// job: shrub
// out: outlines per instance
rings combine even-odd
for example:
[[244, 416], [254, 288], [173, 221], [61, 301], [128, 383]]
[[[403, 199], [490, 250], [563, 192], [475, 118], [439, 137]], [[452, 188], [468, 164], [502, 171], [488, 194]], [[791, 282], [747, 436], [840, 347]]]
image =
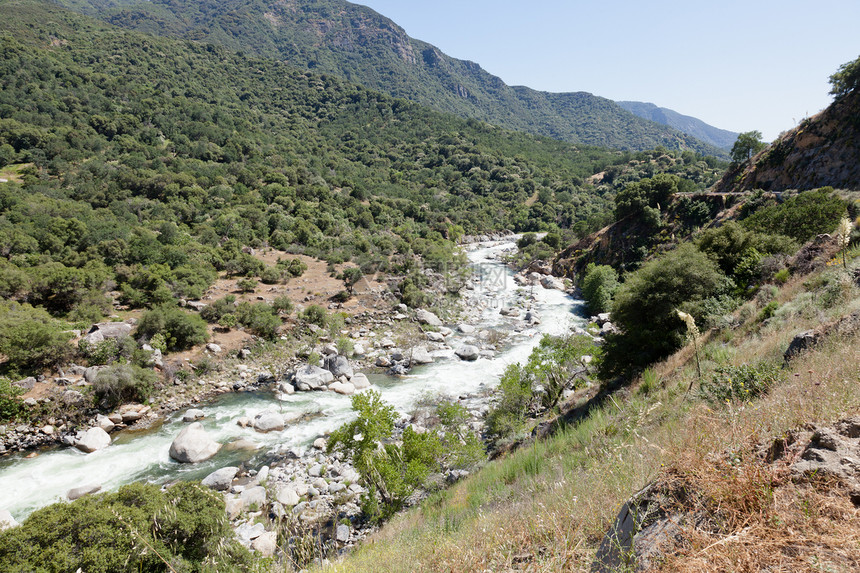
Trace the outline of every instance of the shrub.
[[237, 298], [233, 295], [228, 295], [202, 308], [200, 311], [200, 316], [206, 321], [212, 323], [216, 323], [220, 321], [221, 317], [227, 314], [235, 313], [236, 307], [235, 302]]
[[327, 317], [325, 309], [318, 305], [309, 305], [304, 311], [299, 314], [299, 318], [305, 322], [310, 324], [314, 324], [321, 327], [325, 327], [327, 321]]
[[80, 354], [88, 361], [89, 365], [104, 365], [109, 364], [121, 358], [126, 359], [130, 358], [136, 347], [134, 340], [128, 336], [124, 336], [120, 338], [108, 338], [97, 343], [91, 344], [82, 339], [78, 344]]
[[393, 406], [385, 403], [377, 391], [369, 391], [352, 396], [352, 407], [359, 416], [332, 433], [328, 443], [328, 452], [341, 451], [350, 456], [368, 491], [362, 498], [362, 509], [369, 518], [375, 521], [386, 518], [401, 508], [415, 489], [424, 482], [429, 472], [438, 466], [438, 459], [441, 455], [441, 445], [437, 433], [429, 431], [420, 435], [408, 427], [404, 430], [400, 445], [392, 441], [396, 416]]
[[847, 207], [846, 202], [832, 193], [832, 189], [824, 188], [818, 190], [804, 192], [788, 199], [778, 205], [765, 207], [757, 211], [743, 221], [743, 225], [748, 229], [766, 233], [786, 235], [800, 242], [804, 242], [819, 234], [832, 232], [837, 226]]
[[621, 374], [629, 375], [670, 354], [680, 347], [684, 340], [685, 326], [675, 311], [680, 309], [692, 315], [696, 322], [701, 325], [704, 312], [703, 302], [712, 297], [717, 297], [730, 289], [731, 284], [708, 257], [690, 244], [682, 244], [676, 249], [646, 264], [628, 277], [626, 281], [617, 291], [613, 308], [613, 322], [621, 329], [621, 333], [607, 336], [604, 358], [600, 364], [601, 377], [608, 378]]
[[486, 417], [486, 430], [489, 435], [498, 438], [506, 437], [516, 433], [523, 425], [533, 398], [532, 382], [526, 370], [519, 364], [512, 364], [507, 367], [501, 378], [497, 393], [498, 399], [492, 406]]
[[288, 315], [292, 313], [294, 309], [294, 304], [288, 296], [284, 295], [280, 295], [273, 300], [272, 306], [275, 311], [279, 313], [287, 314]]
[[773, 364], [763, 363], [756, 366], [745, 364], [738, 366], [726, 366], [718, 367], [713, 375], [708, 379], [703, 379], [701, 383], [700, 392], [706, 400], [716, 403], [735, 401], [748, 401], [766, 392], [775, 383], [780, 379], [780, 368]]
[[100, 370], [93, 383], [94, 396], [98, 403], [109, 409], [125, 402], [143, 402], [150, 396], [154, 389], [157, 377], [154, 371], [127, 364], [116, 364]]
[[583, 297], [587, 304], [590, 311], [595, 314], [600, 313], [609, 312], [611, 307], [612, 298], [618, 287], [618, 276], [616, 271], [611, 267], [607, 265], [596, 265], [589, 263], [585, 270], [585, 272], [581, 287]]
[[258, 336], [269, 339], [273, 339], [277, 337], [281, 322], [272, 306], [262, 302], [253, 304], [245, 302], [240, 304], [236, 311], [236, 320], [251, 333]]
[[295, 258], [285, 263], [278, 263], [284, 266], [287, 273], [292, 277], [300, 277], [308, 269], [307, 265], [298, 258]]
[[35, 371], [65, 363], [72, 356], [73, 348], [69, 343], [72, 334], [62, 331], [61, 325], [45, 311], [34, 308], [28, 304], [19, 304], [15, 302], [0, 302], [0, 353], [7, 358], [7, 367], [14, 371]]
[[19, 397], [26, 392], [21, 388], [12, 385], [9, 379], [0, 378], [0, 422], [8, 422], [16, 419], [24, 413], [24, 406]]
[[150, 339], [157, 334], [163, 334], [168, 351], [181, 351], [206, 342], [209, 336], [205, 321], [198, 315], [185, 312], [179, 308], [165, 305], [151, 309], [142, 316], [136, 330], [136, 336]]
[[254, 291], [257, 286], [257, 281], [253, 279], [249, 278], [244, 278], [237, 281], [237, 287], [241, 292], [245, 293], [249, 293]]
[[166, 563], [175, 571], [210, 571], [212, 562], [218, 561], [217, 571], [232, 572], [250, 570], [250, 555], [235, 539], [226, 516], [223, 497], [197, 483], [180, 482], [163, 491], [156, 485], [139, 483], [123, 486], [118, 492], [87, 496], [70, 503], [57, 503], [34, 512], [20, 526], [0, 533], [0, 559], [6, 571], [86, 571], [90, 573], [108, 573], [167, 570]]
[[261, 271], [260, 276], [261, 281], [265, 284], [276, 284], [282, 281], [283, 277], [283, 271], [275, 267], [268, 266]]

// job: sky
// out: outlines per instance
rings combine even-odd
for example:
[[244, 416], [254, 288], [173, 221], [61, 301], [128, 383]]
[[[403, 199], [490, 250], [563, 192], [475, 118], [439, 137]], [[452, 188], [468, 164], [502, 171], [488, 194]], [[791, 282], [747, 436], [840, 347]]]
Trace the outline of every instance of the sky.
[[650, 102], [734, 132], [761, 131], [766, 142], [825, 108], [832, 100], [828, 78], [843, 64], [860, 57], [860, 0], [821, 0], [805, 2], [793, 0], [725, 0], [718, 2], [663, 0], [534, 0], [527, 1], [492, 0], [357, 0], [399, 24], [411, 36], [434, 45], [452, 57], [474, 61], [510, 85], [524, 85], [541, 91], [560, 92], [585, 91], [617, 101], [627, 100]]

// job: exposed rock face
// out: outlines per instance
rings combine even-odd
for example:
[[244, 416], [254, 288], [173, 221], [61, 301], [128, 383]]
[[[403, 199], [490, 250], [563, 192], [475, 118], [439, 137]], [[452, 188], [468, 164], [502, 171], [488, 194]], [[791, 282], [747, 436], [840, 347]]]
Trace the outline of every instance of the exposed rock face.
[[802, 332], [796, 335], [785, 352], [784, 358], [787, 362], [805, 351], [814, 347], [827, 337], [832, 335], [843, 336], [850, 336], [860, 330], [860, 311], [854, 311], [854, 312], [841, 318], [836, 321], [814, 330], [810, 330]]
[[224, 467], [211, 473], [201, 481], [202, 485], [209, 487], [215, 490], [222, 491], [228, 490], [230, 487], [234, 478], [238, 472], [239, 468], [237, 467]]
[[182, 430], [171, 445], [169, 453], [170, 457], [177, 461], [184, 463], [196, 463], [207, 460], [215, 455], [220, 449], [222, 445], [210, 438], [200, 422], [194, 422]]
[[89, 453], [102, 449], [110, 445], [111, 439], [108, 433], [100, 427], [97, 427], [88, 429], [81, 438], [75, 442], [74, 446], [78, 449], [84, 452]]
[[417, 309], [416, 312], [416, 318], [420, 324], [426, 324], [439, 327], [443, 324], [441, 320], [433, 313], [424, 309]]
[[316, 390], [323, 389], [336, 378], [329, 370], [312, 365], [306, 365], [298, 370], [295, 375], [295, 384], [297, 389], [301, 391]]

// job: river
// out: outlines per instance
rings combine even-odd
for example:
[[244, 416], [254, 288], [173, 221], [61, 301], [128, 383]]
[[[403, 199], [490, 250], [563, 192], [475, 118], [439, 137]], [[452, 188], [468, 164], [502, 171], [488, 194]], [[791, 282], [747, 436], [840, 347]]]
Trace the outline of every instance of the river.
[[[0, 509], [7, 509], [19, 522], [36, 509], [64, 499], [69, 489], [96, 483], [106, 490], [114, 490], [124, 484], [144, 480], [158, 483], [179, 479], [199, 479], [218, 468], [243, 462], [252, 467], [260, 467], [270, 455], [292, 448], [305, 449], [316, 438], [337, 428], [352, 417], [349, 398], [332, 392], [312, 392], [281, 396], [265, 391], [224, 394], [201, 407], [207, 415], [201, 422], [213, 438], [223, 444], [241, 437], [261, 445], [257, 452], [221, 450], [214, 458], [199, 464], [180, 464], [170, 459], [168, 453], [171, 442], [183, 427], [181, 410], [156, 428], [145, 431], [126, 431], [113, 435], [114, 443], [102, 450], [87, 455], [73, 448], [59, 448], [42, 452], [34, 458], [25, 458], [23, 454], [10, 456], [0, 461]], [[471, 323], [478, 328], [509, 329], [512, 322], [499, 314], [500, 305], [530, 297], [532, 310], [541, 320], [541, 324], [516, 332], [512, 331], [495, 358], [466, 362], [456, 359], [438, 359], [435, 363], [415, 368], [406, 377], [396, 378], [378, 374], [368, 375], [372, 385], [402, 414], [408, 413], [421, 398], [437, 395], [458, 396], [496, 385], [501, 374], [509, 364], [525, 361], [543, 334], [564, 334], [573, 324], [585, 322], [578, 314], [582, 303], [561, 291], [539, 287], [518, 287], [513, 280], [513, 273], [495, 258], [512, 246], [512, 242], [483, 244], [467, 253], [476, 270], [474, 289], [467, 292], [467, 303], [481, 309], [480, 318]], [[267, 409], [283, 412], [305, 412], [311, 415], [279, 432], [263, 434], [236, 425], [236, 419], [243, 416], [251, 417]], [[454, 349], [466, 339], [466, 335], [454, 333], [447, 342]]]

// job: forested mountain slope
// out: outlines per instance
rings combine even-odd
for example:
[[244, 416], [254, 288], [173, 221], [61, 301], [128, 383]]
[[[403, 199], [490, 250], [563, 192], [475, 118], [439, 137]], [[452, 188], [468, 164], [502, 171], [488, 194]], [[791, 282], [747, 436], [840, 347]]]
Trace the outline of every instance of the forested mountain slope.
[[727, 157], [725, 151], [679, 131], [635, 116], [610, 100], [584, 92], [552, 94], [523, 87], [510, 87], [475, 63], [451, 58], [430, 44], [409, 37], [397, 24], [368, 8], [340, 0], [168, 0], [58, 0], [63, 4], [98, 16], [116, 25], [155, 34], [181, 37], [221, 45], [250, 54], [282, 60], [313, 72], [334, 74], [361, 85], [464, 117], [477, 119], [509, 128], [566, 141], [624, 149], [641, 150], [661, 146]]
[[681, 114], [668, 108], [659, 107], [652, 103], [629, 101], [618, 101], [617, 104], [639, 117], [672, 127], [705, 142], [725, 150], [729, 150], [735, 142], [739, 134], [712, 126], [697, 118]]

